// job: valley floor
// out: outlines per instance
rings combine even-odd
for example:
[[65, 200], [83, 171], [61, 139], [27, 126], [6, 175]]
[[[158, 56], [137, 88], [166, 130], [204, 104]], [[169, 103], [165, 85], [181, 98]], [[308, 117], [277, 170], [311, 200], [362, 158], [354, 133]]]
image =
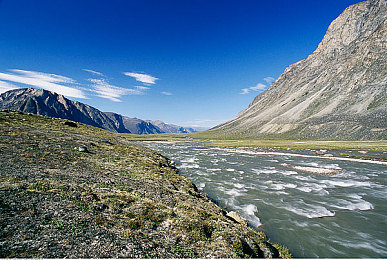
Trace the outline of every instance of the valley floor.
[[192, 134], [168, 134], [146, 135], [126, 135], [125, 138], [129, 140], [138, 141], [168, 141], [172, 142], [187, 141], [198, 141], [201, 146], [216, 147], [223, 147], [260, 150], [264, 151], [293, 152], [309, 155], [322, 156], [329, 156], [367, 160], [387, 161], [387, 140], [359, 141], [320, 140], [261, 140], [251, 139], [233, 140], [215, 139], [204, 133], [194, 133]]

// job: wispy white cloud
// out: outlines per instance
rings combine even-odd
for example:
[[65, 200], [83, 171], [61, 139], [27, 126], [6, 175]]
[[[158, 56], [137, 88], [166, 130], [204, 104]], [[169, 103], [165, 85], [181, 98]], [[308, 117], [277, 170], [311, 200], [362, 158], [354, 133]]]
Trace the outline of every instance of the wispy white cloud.
[[159, 79], [157, 78], [147, 74], [141, 73], [136, 73], [124, 72], [123, 74], [127, 76], [135, 78], [137, 82], [138, 81], [141, 82], [145, 84], [155, 84], [155, 81]]
[[151, 88], [144, 86], [135, 86], [135, 88], [137, 88], [139, 90], [148, 90]]
[[169, 96], [172, 95], [174, 95], [170, 92], [163, 91], [162, 93], [161, 91], [161, 94]]
[[24, 75], [25, 77], [37, 79], [44, 81], [58, 83], [63, 83], [76, 84], [76, 81], [68, 77], [63, 76], [54, 74], [40, 72], [23, 70], [17, 69], [11, 69], [10, 71]]
[[77, 84], [75, 80], [64, 76], [59, 75], [40, 72], [21, 70], [13, 69], [15, 70], [9, 70], [14, 73], [0, 73], [0, 80], [2, 80], [19, 83], [27, 85], [41, 88], [61, 94], [69, 97], [82, 98], [87, 98], [84, 92], [74, 86]]
[[264, 80], [265, 81], [268, 83], [270, 83], [274, 81], [274, 78], [272, 77], [265, 77]]
[[[100, 72], [88, 69], [83, 69], [83, 70], [92, 74], [97, 77], [87, 80], [92, 84], [87, 86], [83, 86], [73, 79], [65, 76], [47, 73], [32, 71], [14, 69], [4, 73], [0, 72], [0, 93], [21, 87], [25, 87], [24, 85], [41, 88], [61, 94], [69, 97], [82, 98], [86, 98], [86, 92], [89, 96], [94, 95], [116, 102], [121, 102], [121, 97], [125, 95], [144, 95], [146, 90], [151, 89], [146, 86], [136, 86], [132, 88], [126, 88], [117, 86], [110, 84], [105, 75]], [[154, 84], [157, 78], [144, 74], [136, 73], [136, 79], [146, 84]], [[167, 92], [163, 92], [164, 95], [172, 95], [172, 93]], [[11, 83], [20, 83], [15, 85]]]
[[261, 83], [256, 84], [258, 85], [248, 88], [251, 90], [255, 91], [264, 90], [267, 86]]
[[19, 87], [15, 85], [4, 81], [0, 81], [0, 94], [10, 90], [19, 88]]
[[265, 84], [259, 83], [257, 85], [252, 87], [246, 88], [241, 89], [241, 92], [238, 94], [244, 95], [250, 93], [250, 91], [261, 91], [266, 89], [268, 87]]
[[243, 94], [248, 94], [250, 92], [249, 88], [245, 88], [241, 89], [241, 90], [240, 94], [245, 95]]
[[115, 102], [122, 102], [120, 98], [125, 95], [142, 95], [144, 94], [141, 90], [137, 89], [128, 89], [112, 85], [109, 83], [104, 79], [89, 79], [90, 82], [92, 82], [92, 86], [93, 90], [92, 91], [96, 93], [99, 97], [105, 98]]
[[88, 69], [82, 69], [82, 70], [93, 74], [96, 75], [104, 77], [104, 74], [103, 73]]

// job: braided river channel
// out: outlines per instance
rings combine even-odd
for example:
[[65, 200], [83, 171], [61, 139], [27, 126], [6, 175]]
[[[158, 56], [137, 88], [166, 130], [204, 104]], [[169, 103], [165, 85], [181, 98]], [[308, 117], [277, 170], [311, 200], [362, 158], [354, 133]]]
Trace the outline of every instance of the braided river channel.
[[369, 258], [380, 257], [387, 257], [387, 165], [363, 162], [337, 160], [329, 158], [307, 156], [302, 157], [284, 153], [257, 153], [226, 149], [199, 147], [197, 142], [178, 142], [174, 143], [158, 142], [141, 142], [146, 146], [162, 153], [177, 163], [180, 174], [192, 180], [198, 188], [219, 205], [230, 211], [235, 211], [248, 220], [250, 225], [265, 232], [270, 239], [288, 247], [294, 257], [320, 258], [353, 257]]

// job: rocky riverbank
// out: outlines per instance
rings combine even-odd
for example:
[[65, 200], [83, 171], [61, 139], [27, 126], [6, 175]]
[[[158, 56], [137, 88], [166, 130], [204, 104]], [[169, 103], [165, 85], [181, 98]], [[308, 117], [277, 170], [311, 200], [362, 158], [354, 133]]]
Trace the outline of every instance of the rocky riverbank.
[[207, 196], [199, 191], [191, 181], [179, 175], [177, 169], [172, 165], [170, 160], [159, 153], [127, 141], [124, 136], [93, 127], [63, 120], [3, 110], [0, 114], [0, 251], [0, 257], [14, 257], [99, 258], [103, 257], [158, 258], [195, 258], [290, 257], [289, 252], [280, 246], [269, 242], [264, 234], [249, 227], [243, 222], [239, 223], [222, 209], [209, 200]]

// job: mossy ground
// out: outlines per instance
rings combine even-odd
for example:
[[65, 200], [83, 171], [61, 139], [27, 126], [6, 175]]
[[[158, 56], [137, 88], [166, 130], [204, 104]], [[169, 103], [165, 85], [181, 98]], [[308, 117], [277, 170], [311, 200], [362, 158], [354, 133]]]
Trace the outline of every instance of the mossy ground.
[[[66, 120], [57, 119], [8, 111], [0, 111], [0, 148], [1, 153], [0, 170], [0, 257], [61, 257], [80, 258], [88, 257], [175, 258], [222, 258], [291, 256], [286, 249], [269, 243], [264, 235], [249, 227], [236, 223], [225, 216], [225, 211], [209, 200], [206, 195], [199, 192], [191, 181], [179, 175], [169, 159], [156, 152], [130, 142], [131, 137], [80, 124], [75, 127], [65, 125]], [[80, 152], [78, 147], [85, 147], [88, 152]]]

